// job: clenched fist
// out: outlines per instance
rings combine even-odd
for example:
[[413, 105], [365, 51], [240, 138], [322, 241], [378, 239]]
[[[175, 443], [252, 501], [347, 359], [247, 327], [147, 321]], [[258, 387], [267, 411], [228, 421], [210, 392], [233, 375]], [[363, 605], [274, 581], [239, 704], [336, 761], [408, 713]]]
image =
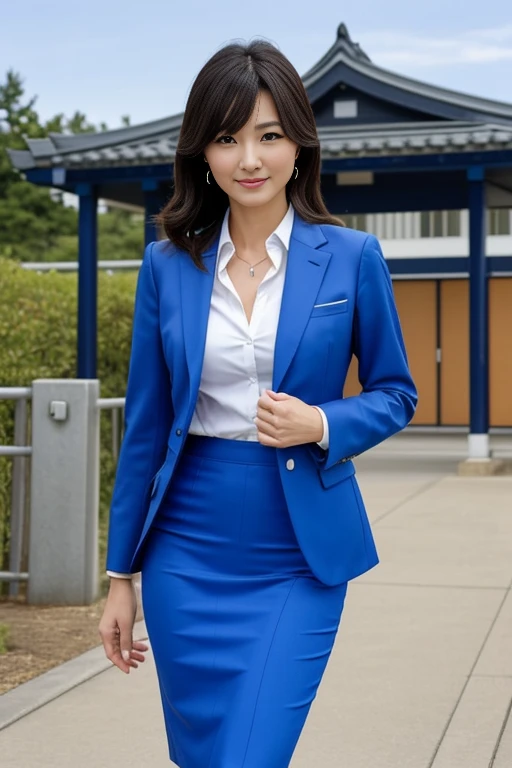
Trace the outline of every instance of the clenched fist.
[[276, 393], [270, 390], [265, 390], [258, 401], [257, 415], [254, 419], [258, 432], [258, 439], [261, 444], [277, 448], [284, 448], [314, 442], [320, 442], [323, 437], [323, 421], [319, 411], [314, 407], [308, 405], [301, 400], [285, 393]]

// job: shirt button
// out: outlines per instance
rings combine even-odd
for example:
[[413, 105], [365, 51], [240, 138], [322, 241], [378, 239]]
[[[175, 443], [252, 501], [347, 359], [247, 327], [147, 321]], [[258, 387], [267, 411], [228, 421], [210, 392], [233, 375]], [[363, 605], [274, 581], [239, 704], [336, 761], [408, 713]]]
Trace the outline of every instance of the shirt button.
[[252, 340], [247, 340], [246, 343], [246, 345], [252, 345], [253, 341], [252, 343]]
[[256, 378], [252, 377], [250, 379], [251, 384], [252, 383], [256, 383]]
[[295, 464], [293, 459], [288, 459], [286, 463], [286, 466], [287, 470], [291, 470], [290, 471], [294, 469]]
[[181, 428], [176, 430], [176, 435], [179, 436], [181, 436], [182, 432]]

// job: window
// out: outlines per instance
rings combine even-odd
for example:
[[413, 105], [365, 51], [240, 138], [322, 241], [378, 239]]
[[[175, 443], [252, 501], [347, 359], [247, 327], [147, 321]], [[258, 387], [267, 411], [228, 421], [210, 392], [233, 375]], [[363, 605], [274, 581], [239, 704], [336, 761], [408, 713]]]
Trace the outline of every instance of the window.
[[492, 235], [507, 235], [511, 234], [511, 211], [508, 209], [489, 209], [487, 212], [487, 234]]
[[460, 211], [455, 210], [449, 211], [422, 211], [420, 221], [420, 235], [422, 238], [435, 237], [457, 237], [461, 235], [460, 220]]
[[358, 102], [355, 100], [342, 100], [334, 102], [334, 118], [343, 119], [347, 119], [356, 118], [358, 114]]
[[343, 221], [347, 227], [354, 229], [363, 231], [367, 231], [367, 218], [366, 214], [345, 214], [347, 215], [340, 214], [339, 216]]

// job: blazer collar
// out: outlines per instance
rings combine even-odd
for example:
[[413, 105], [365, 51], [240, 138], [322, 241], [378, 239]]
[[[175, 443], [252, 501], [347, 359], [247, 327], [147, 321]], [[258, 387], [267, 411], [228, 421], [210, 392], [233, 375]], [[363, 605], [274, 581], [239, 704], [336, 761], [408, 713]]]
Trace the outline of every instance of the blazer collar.
[[[320, 248], [328, 242], [321, 225], [305, 222], [296, 211], [290, 239], [282, 301], [275, 346], [273, 380], [273, 389], [278, 391], [290, 366], [305, 329], [332, 254]], [[193, 414], [199, 388], [206, 337], [210, 304], [216, 266], [216, 260], [220, 239], [220, 227], [215, 239], [202, 256], [206, 271], [199, 270], [185, 252], [180, 260], [180, 273], [184, 343], [189, 377], [189, 418]]]

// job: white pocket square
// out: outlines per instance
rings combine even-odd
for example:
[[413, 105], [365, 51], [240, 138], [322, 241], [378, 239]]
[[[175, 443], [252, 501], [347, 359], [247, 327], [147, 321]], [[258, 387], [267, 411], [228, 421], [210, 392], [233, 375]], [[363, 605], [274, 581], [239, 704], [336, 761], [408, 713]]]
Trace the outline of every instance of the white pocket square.
[[347, 303], [349, 299], [342, 299], [344, 300], [340, 300], [321, 304], [314, 305], [314, 308], [324, 307], [328, 306], [332, 306]]

